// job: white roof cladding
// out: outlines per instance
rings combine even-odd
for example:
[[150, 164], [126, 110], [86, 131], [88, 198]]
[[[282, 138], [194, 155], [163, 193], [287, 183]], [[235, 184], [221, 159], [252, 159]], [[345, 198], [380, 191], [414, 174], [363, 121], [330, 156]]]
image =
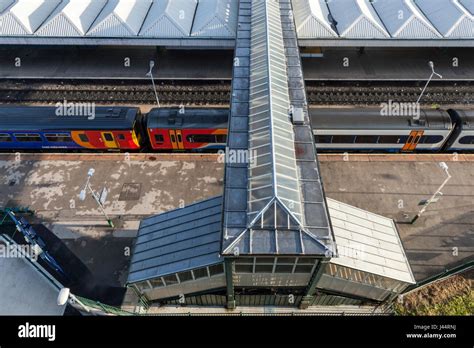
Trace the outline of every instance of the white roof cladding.
[[330, 22], [330, 13], [325, 0], [292, 0], [292, 2], [297, 30], [300, 38], [312, 37], [325, 38], [339, 37], [337, 33]]
[[[61, 0], [17, 0], [11, 7], [5, 10], [0, 17], [0, 35], [31, 35], [37, 30], [53, 10], [60, 4]], [[0, 9], [10, 2], [8, 1], [0, 5]]]
[[149, 37], [176, 37], [189, 36], [191, 32], [194, 17], [198, 1], [196, 0], [160, 0], [154, 2], [151, 8], [140, 33], [140, 36]]
[[137, 36], [147, 15], [151, 5], [151, 0], [109, 0], [107, 4], [91, 28], [87, 35], [105, 37], [118, 37]]
[[337, 23], [336, 25], [339, 35], [344, 38], [354, 38], [358, 39], [365, 38], [388, 38], [390, 37], [379, 17], [374, 9], [367, 0], [329, 0], [328, 4], [331, 14]]
[[426, 16], [442, 35], [446, 37], [467, 38], [472, 38], [474, 35], [474, 19], [464, 7], [454, 0], [449, 1], [443, 0], [416, 0], [416, 3]]
[[197, 9], [192, 30], [192, 36], [207, 37], [235, 37], [237, 24], [238, 12], [238, 6], [239, 2], [234, 0], [200, 0]]
[[330, 262], [339, 265], [409, 283], [415, 283], [415, 281], [396, 227], [393, 220], [328, 198], [327, 202], [339, 256], [332, 258]]
[[[377, 0], [372, 4], [393, 38], [405, 38], [409, 39], [420, 38], [439, 38], [441, 36], [426, 18], [417, 6], [410, 0]], [[445, 2], [449, 0], [441, 0]]]
[[107, 0], [64, 0], [49, 17], [42, 26], [35, 34], [41, 36], [81, 36], [85, 35], [99, 14], [106, 4]]

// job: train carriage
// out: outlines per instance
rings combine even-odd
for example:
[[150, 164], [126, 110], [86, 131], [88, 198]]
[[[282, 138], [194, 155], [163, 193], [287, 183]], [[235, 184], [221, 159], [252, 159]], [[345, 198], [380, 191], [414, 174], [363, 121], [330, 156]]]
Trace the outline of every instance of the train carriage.
[[329, 151], [402, 152], [426, 151], [433, 152], [440, 151], [453, 131], [454, 126], [448, 113], [440, 110], [420, 110], [420, 114], [418, 119], [408, 116], [385, 116], [381, 114], [380, 109], [372, 108], [362, 108], [358, 109], [350, 108], [345, 109], [339, 108], [322, 108], [320, 109], [311, 109], [310, 116], [317, 149], [324, 151]]
[[182, 109], [174, 108], [172, 109], [153, 109], [148, 113], [146, 127], [151, 148], [154, 150], [169, 151], [201, 151], [221, 149], [225, 148], [227, 140], [227, 129], [228, 125], [229, 109], [204, 109], [190, 108]]
[[34, 150], [65, 149], [78, 150], [82, 149], [95, 150], [139, 150], [141, 146], [141, 136], [139, 128], [139, 119], [140, 113], [138, 108], [118, 107], [95, 107], [92, 114], [82, 115], [72, 112], [65, 114], [58, 112], [58, 107], [0, 107], [0, 150]]
[[455, 121], [457, 126], [457, 130], [456, 133], [449, 142], [446, 148], [447, 151], [474, 151], [474, 110], [449, 110], [450, 114]]

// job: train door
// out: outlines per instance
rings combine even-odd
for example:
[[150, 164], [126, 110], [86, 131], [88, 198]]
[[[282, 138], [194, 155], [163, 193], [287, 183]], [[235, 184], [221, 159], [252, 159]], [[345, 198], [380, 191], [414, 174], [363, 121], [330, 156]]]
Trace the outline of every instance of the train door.
[[170, 141], [172, 145], [172, 149], [175, 150], [182, 150], [185, 148], [184, 147], [181, 130], [169, 130]]
[[105, 145], [108, 148], [118, 148], [118, 146], [115, 140], [114, 136], [112, 132], [101, 132], [101, 135]]
[[183, 141], [182, 134], [181, 130], [176, 130], [176, 136], [178, 148], [180, 150], [184, 150], [184, 145]]
[[403, 148], [402, 149], [403, 152], [413, 152], [418, 144], [420, 140], [423, 135], [424, 131], [411, 131], [411, 132]]

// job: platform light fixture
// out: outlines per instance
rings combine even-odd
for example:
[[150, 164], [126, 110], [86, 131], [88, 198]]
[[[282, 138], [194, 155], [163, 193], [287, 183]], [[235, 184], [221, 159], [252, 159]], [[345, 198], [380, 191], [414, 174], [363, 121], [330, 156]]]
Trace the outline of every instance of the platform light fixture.
[[441, 80], [443, 77], [442, 75], [435, 72], [434, 67], [434, 63], [433, 61], [429, 61], [428, 64], [430, 67], [432, 71], [432, 72], [420, 95], [416, 103], [419, 104], [420, 101], [424, 94], [424, 93], [426, 90], [434, 75], [438, 76]]
[[155, 65], [155, 61], [154, 60], [150, 60], [149, 63], [149, 70], [147, 74], [145, 75], [148, 77], [150, 77], [155, 95], [157, 106], [160, 107], [160, 104], [158, 95], [155, 84], [152, 71]]
[[[90, 181], [95, 172], [95, 168], [90, 168], [88, 172], [87, 180], [84, 187], [80, 192], [79, 197], [80, 200], [83, 201], [85, 200], [87, 195], [87, 191], [89, 191], [99, 206], [107, 221], [108, 225], [112, 228], [114, 228], [114, 225], [111, 219], [110, 219], [105, 211], [104, 206], [105, 201], [102, 197], [106, 196], [104, 194], [98, 195], [92, 188], [90, 184]], [[104, 192], [105, 189], [101, 191]]]
[[430, 198], [431, 199], [426, 200], [422, 208], [415, 217], [411, 220], [411, 224], [418, 220], [418, 219], [427, 209], [430, 204], [436, 202], [439, 198], [439, 197], [443, 195], [442, 190], [452, 177], [450, 173], [449, 174], [449, 169], [448, 165], [444, 162], [441, 162], [437, 165], [445, 172], [447, 176], [446, 178], [436, 191]]

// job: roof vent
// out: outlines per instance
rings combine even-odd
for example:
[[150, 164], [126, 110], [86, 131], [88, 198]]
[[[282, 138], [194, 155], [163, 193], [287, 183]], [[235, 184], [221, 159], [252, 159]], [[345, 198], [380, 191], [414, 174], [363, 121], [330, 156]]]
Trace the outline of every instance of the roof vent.
[[293, 124], [301, 125], [304, 124], [304, 120], [305, 121], [303, 108], [294, 108], [293, 112], [292, 117]]

